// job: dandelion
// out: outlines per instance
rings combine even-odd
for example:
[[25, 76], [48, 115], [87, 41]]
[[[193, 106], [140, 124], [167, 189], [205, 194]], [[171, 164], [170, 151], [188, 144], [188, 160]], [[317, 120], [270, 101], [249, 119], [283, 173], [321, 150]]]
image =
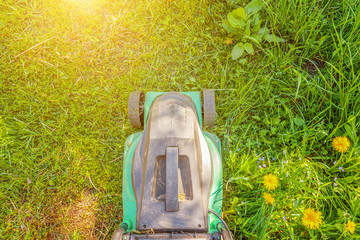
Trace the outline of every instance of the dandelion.
[[319, 228], [322, 222], [322, 216], [321, 212], [319, 212], [311, 208], [309, 208], [305, 210], [303, 214], [304, 214], [302, 218], [302, 222], [307, 228], [311, 229], [315, 229]]
[[233, 40], [233, 38], [227, 38], [224, 42], [227, 44], [232, 44]]
[[356, 224], [353, 222], [349, 220], [348, 221], [346, 225], [345, 224], [346, 230], [348, 230], [352, 235], [355, 231]]
[[266, 203], [271, 204], [275, 203], [274, 202], [274, 199], [271, 195], [270, 193], [264, 193], [264, 195], [263, 196], [266, 202]]
[[274, 190], [277, 186], [278, 188], [279, 183], [278, 182], [278, 177], [277, 179], [276, 175], [270, 173], [268, 174], [263, 177], [264, 181], [264, 186], [269, 190]]
[[349, 140], [348, 138], [344, 136], [339, 136], [341, 137], [335, 137], [332, 142], [332, 145], [335, 150], [341, 153], [347, 152], [351, 145]]

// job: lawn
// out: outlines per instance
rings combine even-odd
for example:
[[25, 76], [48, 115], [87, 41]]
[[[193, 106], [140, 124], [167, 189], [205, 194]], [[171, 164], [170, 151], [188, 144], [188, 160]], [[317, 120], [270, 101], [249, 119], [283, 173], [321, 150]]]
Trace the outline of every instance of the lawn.
[[359, 150], [360, 102], [360, 1], [352, 0], [271, 0], [267, 1], [211, 0], [137, 0], [108, 1], [104, 0], [1, 0], [0, 6], [0, 239], [108, 239], [122, 220], [122, 170], [124, 143], [127, 136], [137, 131], [131, 127], [127, 117], [127, 100], [131, 91], [200, 91], [204, 89], [215, 89], [218, 119], [215, 127], [206, 129], [220, 137], [223, 149], [224, 191], [223, 217], [232, 231], [235, 239], [359, 239], [360, 201], [360, 154]]

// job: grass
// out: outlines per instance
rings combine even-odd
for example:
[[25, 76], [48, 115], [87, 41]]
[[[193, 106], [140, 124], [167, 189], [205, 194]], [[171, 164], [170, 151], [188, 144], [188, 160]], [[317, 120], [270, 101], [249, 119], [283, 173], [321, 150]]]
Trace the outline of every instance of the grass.
[[[218, 119], [216, 128], [209, 129], [221, 138], [224, 149], [224, 217], [237, 239], [356, 239], [360, 237], [358, 230], [352, 235], [343, 226], [349, 220], [359, 224], [359, 149], [358, 136], [360, 105], [358, 96], [360, 84], [360, 40], [357, 36], [360, 26], [360, 9], [358, 1], [320, 1], [301, 0], [293, 1], [277, 0], [269, 1], [261, 12], [263, 21], [276, 35], [285, 39], [286, 43], [269, 43], [255, 49], [255, 55], [246, 56], [246, 64], [231, 60], [232, 44], [225, 43], [229, 36], [220, 24], [228, 12], [247, 3], [238, 0], [216, 1], [159, 0], [125, 1], [17, 1], [5, 0], [0, 3], [0, 205], [0, 234], [3, 239], [108, 239], [122, 220], [122, 206], [121, 191], [123, 149], [125, 138], [134, 132], [127, 119], [127, 97], [131, 91], [187, 91], [211, 88], [216, 90]], [[271, 192], [275, 199], [275, 205], [266, 204], [262, 196], [265, 191], [262, 178], [270, 172], [278, 176], [280, 186]], [[309, 207], [321, 211], [324, 218], [319, 229], [309, 230], [302, 223], [303, 211]], [[352, 144], [348, 152], [341, 154], [336, 152], [330, 144], [335, 136], [347, 136]]]

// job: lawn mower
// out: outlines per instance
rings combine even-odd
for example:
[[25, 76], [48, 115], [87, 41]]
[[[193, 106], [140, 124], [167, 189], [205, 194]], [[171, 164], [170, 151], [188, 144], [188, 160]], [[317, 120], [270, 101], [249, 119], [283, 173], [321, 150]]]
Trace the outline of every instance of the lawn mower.
[[202, 130], [202, 126], [211, 126], [215, 124], [215, 95], [213, 90], [204, 90], [202, 96], [203, 104], [201, 104], [201, 92], [149, 92], [145, 94], [141, 92], [132, 92], [129, 97], [128, 108], [130, 122], [133, 127], [144, 128], [143, 131], [130, 135], [126, 140], [124, 152], [123, 183], [123, 220], [112, 236], [112, 240], [146, 240], [150, 239], [185, 240], [209, 240], [232, 239], [231, 232], [222, 218], [222, 171], [221, 142], [217, 136]]

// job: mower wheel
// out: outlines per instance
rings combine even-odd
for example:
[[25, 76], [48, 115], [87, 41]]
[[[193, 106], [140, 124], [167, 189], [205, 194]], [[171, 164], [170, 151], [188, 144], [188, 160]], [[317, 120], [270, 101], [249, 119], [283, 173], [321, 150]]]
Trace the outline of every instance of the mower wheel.
[[144, 97], [145, 99], [143, 92], [131, 92], [129, 96], [128, 105], [128, 114], [130, 122], [131, 125], [136, 128], [140, 128], [143, 126], [144, 116]]
[[124, 234], [125, 230], [123, 228], [119, 227], [118, 227], [113, 234], [111, 240], [122, 240], [122, 235]]
[[209, 89], [205, 89], [204, 91], [203, 89], [203, 125], [209, 127], [215, 125], [216, 116], [215, 105], [215, 95], [214, 90]]

